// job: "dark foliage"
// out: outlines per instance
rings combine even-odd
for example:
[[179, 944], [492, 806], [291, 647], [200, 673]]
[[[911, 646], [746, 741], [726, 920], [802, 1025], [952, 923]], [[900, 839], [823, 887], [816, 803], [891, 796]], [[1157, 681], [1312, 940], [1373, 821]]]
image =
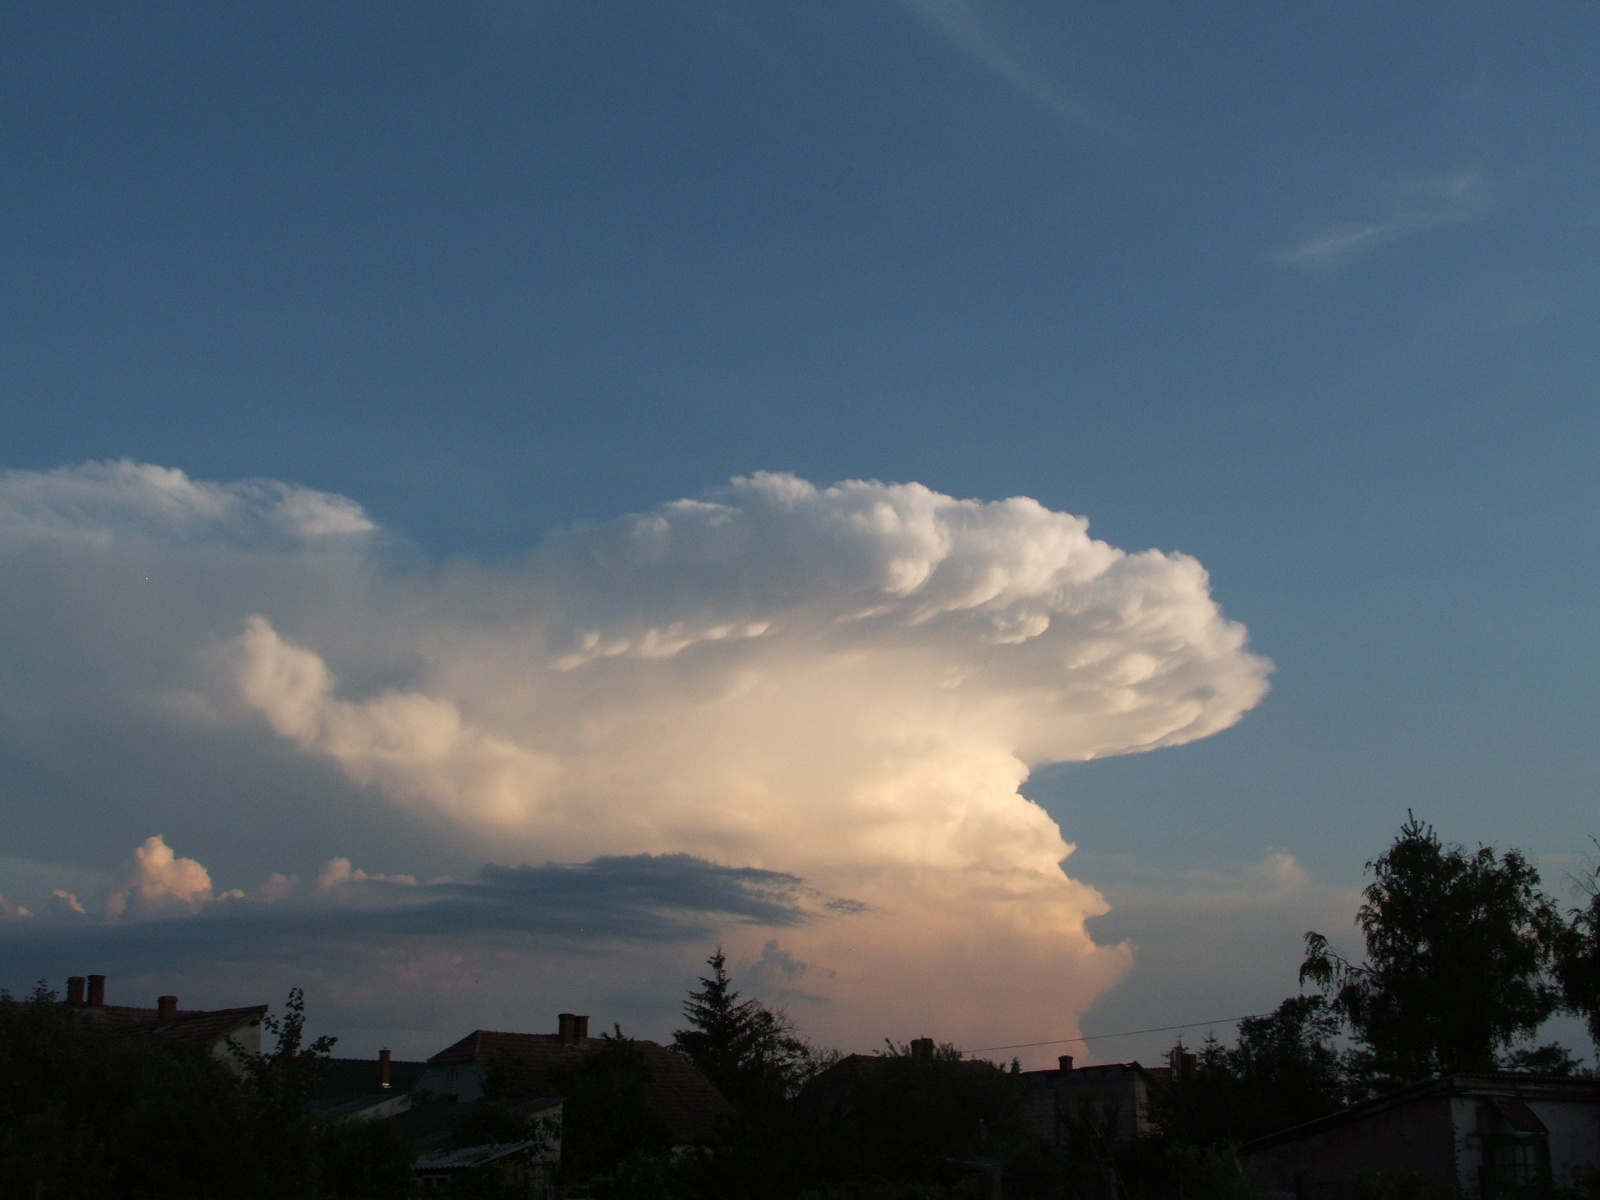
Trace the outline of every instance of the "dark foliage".
[[770, 1009], [754, 998], [741, 1001], [727, 973], [725, 957], [720, 945], [707, 961], [711, 974], [700, 979], [701, 990], [691, 993], [682, 1010], [691, 1028], [675, 1032], [674, 1049], [686, 1057], [746, 1116], [770, 1110], [795, 1094], [815, 1072], [817, 1063], [811, 1047], [797, 1033], [786, 1013]]
[[670, 1150], [668, 1132], [651, 1110], [648, 1101], [649, 1069], [639, 1046], [616, 1025], [612, 1034], [602, 1035], [600, 1047], [577, 1062], [557, 1072], [552, 1082], [565, 1098], [561, 1177], [574, 1181], [588, 1181], [613, 1175], [630, 1163], [663, 1156]]
[[1584, 1017], [1596, 1048], [1600, 1051], [1600, 869], [1595, 869], [1582, 883], [1589, 896], [1587, 906], [1571, 911], [1569, 924], [1561, 932], [1555, 952], [1555, 973], [1562, 990], [1563, 1001], [1569, 1010]]
[[1559, 1007], [1560, 995], [1546, 977], [1552, 951], [1564, 928], [1555, 906], [1539, 891], [1539, 874], [1516, 849], [1499, 856], [1490, 846], [1471, 852], [1441, 842], [1433, 829], [1411, 817], [1387, 852], [1368, 866], [1374, 876], [1357, 916], [1367, 947], [1366, 963], [1357, 966], [1336, 954], [1323, 934], [1308, 933], [1301, 979], [1319, 985], [1362, 1044], [1358, 1067], [1371, 1088], [1383, 1090], [1451, 1071], [1495, 1069], [1498, 1052], [1530, 1034]]
[[[0, 992], [0, 1196], [7, 1197], [225, 1198], [400, 1195], [409, 1183], [410, 1150], [387, 1137], [321, 1126], [303, 1107], [326, 1044], [301, 1045], [304, 1001], [294, 992], [283, 1020], [268, 1027], [278, 1041], [271, 1053], [242, 1059], [243, 1075], [197, 1048], [164, 1046], [145, 1036], [116, 1031], [61, 1004], [42, 983], [32, 996], [20, 1000]], [[370, 1190], [386, 1181], [394, 1190]]]
[[1234, 1047], [1226, 1048], [1211, 1038], [1198, 1050], [1193, 1075], [1156, 1091], [1153, 1101], [1155, 1118], [1172, 1139], [1195, 1146], [1220, 1146], [1241, 1143], [1339, 1110], [1348, 1102], [1344, 1060], [1333, 1044], [1341, 1022], [1323, 996], [1290, 996], [1270, 1015], [1242, 1020]]
[[936, 1181], [950, 1177], [952, 1163], [982, 1157], [1001, 1157], [1033, 1141], [1022, 1120], [1025, 1095], [1020, 1075], [990, 1062], [963, 1059], [953, 1047], [941, 1046], [928, 1058], [906, 1053], [904, 1047], [891, 1046], [889, 1053], [866, 1060], [847, 1060], [836, 1069], [837, 1078], [821, 1077], [802, 1099], [801, 1112], [809, 1133], [825, 1151], [824, 1172], [837, 1178], [866, 1177]]

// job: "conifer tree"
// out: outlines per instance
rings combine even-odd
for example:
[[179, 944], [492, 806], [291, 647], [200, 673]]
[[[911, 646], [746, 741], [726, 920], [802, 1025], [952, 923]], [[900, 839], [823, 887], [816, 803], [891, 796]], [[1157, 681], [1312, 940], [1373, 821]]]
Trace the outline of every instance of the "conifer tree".
[[700, 979], [701, 988], [689, 994], [682, 1011], [691, 1028], [675, 1032], [674, 1048], [686, 1057], [739, 1108], [747, 1113], [763, 1109], [795, 1092], [815, 1070], [815, 1057], [808, 1043], [799, 1036], [786, 1013], [770, 1009], [756, 998], [741, 1000], [726, 969], [726, 958], [720, 945], [706, 961], [712, 972]]

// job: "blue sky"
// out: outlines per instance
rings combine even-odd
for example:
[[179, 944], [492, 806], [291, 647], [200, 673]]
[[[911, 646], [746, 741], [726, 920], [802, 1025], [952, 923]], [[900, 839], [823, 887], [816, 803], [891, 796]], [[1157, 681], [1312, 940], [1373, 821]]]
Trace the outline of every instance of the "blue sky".
[[[1039, 770], [1026, 786], [1079, 848], [1070, 873], [1105, 890], [1115, 910], [1091, 927], [1157, 948], [1174, 927], [1149, 895], [1226, 885], [1281, 852], [1326, 888], [1331, 913], [1412, 807], [1453, 839], [1522, 845], [1559, 877], [1596, 829], [1597, 340], [1600, 161], [1594, 13], [1507, 5], [1070, 6], [924, 2], [781, 6], [717, 3], [600, 8], [575, 5], [9, 5], [0, 17], [0, 467], [27, 472], [124, 457], [180, 469], [196, 480], [276, 479], [352, 498], [420, 562], [518, 562], [553, 529], [645, 511], [764, 469], [810, 480], [915, 481], [957, 498], [1033, 497], [1124, 550], [1185, 551], [1206, 565], [1217, 600], [1275, 666], [1271, 694], [1229, 731], [1179, 747]], [[50, 796], [84, 782], [42, 751], [7, 786], [0, 816], [17, 859], [108, 871], [115, 863], [49, 818]], [[1195, 1005], [1258, 1002], [1190, 979], [1153, 949], [1085, 1023], [1111, 1029], [1216, 1015]], [[96, 748], [104, 778], [149, 778], [125, 729]], [[351, 815], [343, 854], [425, 843]], [[289, 761], [282, 776], [230, 779], [220, 768], [196, 787], [272, 790], [306, 765]], [[1297, 951], [1292, 930], [1271, 961], [1287, 992]], [[217, 836], [200, 860], [247, 859]]]

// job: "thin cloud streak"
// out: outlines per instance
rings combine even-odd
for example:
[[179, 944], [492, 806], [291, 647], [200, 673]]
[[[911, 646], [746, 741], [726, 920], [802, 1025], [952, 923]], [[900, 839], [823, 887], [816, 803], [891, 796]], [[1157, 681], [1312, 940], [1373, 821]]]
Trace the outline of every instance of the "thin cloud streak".
[[1130, 123], [1076, 96], [1045, 72], [1029, 62], [1017, 39], [985, 13], [973, 0], [903, 0], [904, 6], [927, 28], [958, 53], [988, 71], [1015, 93], [1041, 111], [1099, 139], [1125, 144], [1142, 143], [1145, 139]]
[[1275, 257], [1278, 266], [1313, 271], [1338, 265], [1385, 244], [1448, 227], [1470, 225], [1487, 217], [1494, 208], [1495, 192], [1479, 171], [1468, 171], [1443, 176], [1398, 181], [1386, 189], [1391, 193], [1390, 214], [1383, 219], [1358, 222], [1317, 233]]

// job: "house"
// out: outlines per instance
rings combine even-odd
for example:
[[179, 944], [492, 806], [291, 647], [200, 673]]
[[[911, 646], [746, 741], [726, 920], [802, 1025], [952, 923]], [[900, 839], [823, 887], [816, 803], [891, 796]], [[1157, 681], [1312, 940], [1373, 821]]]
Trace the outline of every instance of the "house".
[[412, 1088], [425, 1069], [424, 1062], [393, 1060], [389, 1050], [381, 1049], [377, 1059], [331, 1058], [322, 1063], [318, 1087], [311, 1101], [312, 1111], [334, 1122], [378, 1120], [399, 1115], [410, 1110], [413, 1102]]
[[180, 1010], [177, 996], [158, 996], [155, 1008], [114, 1005], [105, 1003], [106, 976], [69, 977], [65, 1006], [82, 1012], [85, 1017], [115, 1031], [146, 1035], [166, 1045], [199, 1047], [237, 1071], [243, 1070], [233, 1047], [250, 1056], [260, 1052], [262, 1021], [268, 1011], [267, 1005], [215, 1010]]
[[1072, 1148], [1074, 1138], [1088, 1136], [1110, 1147], [1120, 1147], [1160, 1131], [1151, 1113], [1151, 1092], [1170, 1081], [1174, 1072], [1193, 1071], [1195, 1056], [1180, 1049], [1173, 1052], [1173, 1067], [1145, 1067], [1136, 1061], [1075, 1067], [1072, 1055], [1058, 1056], [1058, 1068], [1023, 1072], [1021, 1077], [1029, 1090], [1025, 1117], [1037, 1136], [1064, 1154]]
[[1299, 1200], [1345, 1200], [1357, 1172], [1415, 1172], [1439, 1187], [1476, 1200], [1487, 1200], [1539, 1188], [1577, 1187], [1600, 1176], [1600, 1080], [1500, 1073], [1454, 1075], [1437, 1078], [1256, 1140], [1239, 1149], [1263, 1188], [1295, 1193]]
[[[558, 1094], [558, 1074], [600, 1049], [603, 1040], [589, 1038], [587, 1015], [559, 1013], [556, 1034], [518, 1033], [476, 1030], [428, 1059], [414, 1091], [452, 1097], [462, 1104], [482, 1099], [488, 1071], [496, 1065], [515, 1071], [523, 1084], [535, 1091]], [[720, 1123], [734, 1112], [732, 1106], [694, 1066], [678, 1054], [652, 1041], [634, 1041], [643, 1058], [646, 1074], [646, 1100], [654, 1117], [664, 1126], [675, 1145], [699, 1145], [716, 1141]]]

